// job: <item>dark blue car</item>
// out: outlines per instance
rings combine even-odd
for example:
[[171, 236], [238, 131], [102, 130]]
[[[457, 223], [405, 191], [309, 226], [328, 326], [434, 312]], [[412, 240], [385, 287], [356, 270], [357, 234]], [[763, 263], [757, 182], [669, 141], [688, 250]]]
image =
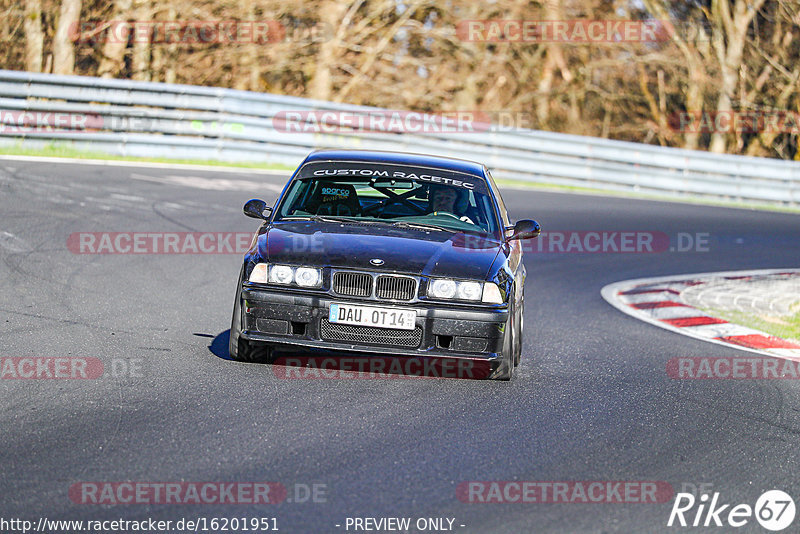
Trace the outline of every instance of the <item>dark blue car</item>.
[[437, 358], [484, 365], [488, 378], [509, 380], [521, 358], [525, 271], [519, 240], [538, 236], [540, 229], [535, 221], [521, 220], [512, 226], [500, 193], [487, 168], [480, 163], [426, 155], [370, 151], [328, 150], [312, 152], [295, 171], [272, 209], [256, 198], [243, 207], [246, 215], [264, 220], [250, 249], [245, 255], [235, 300], [230, 337], [230, 355], [239, 361], [272, 362], [281, 351], [309, 354], [320, 351], [369, 357], [412, 358]]

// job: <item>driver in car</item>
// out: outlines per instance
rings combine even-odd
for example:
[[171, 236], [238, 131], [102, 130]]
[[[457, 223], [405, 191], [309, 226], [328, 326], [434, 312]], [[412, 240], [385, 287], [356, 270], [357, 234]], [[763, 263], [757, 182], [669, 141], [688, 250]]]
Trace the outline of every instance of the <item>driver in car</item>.
[[456, 205], [466, 205], [466, 191], [459, 191], [452, 187], [446, 186], [441, 186], [437, 187], [431, 186], [429, 202], [430, 212], [434, 215], [450, 215], [462, 221], [474, 224], [472, 220], [461, 212]]

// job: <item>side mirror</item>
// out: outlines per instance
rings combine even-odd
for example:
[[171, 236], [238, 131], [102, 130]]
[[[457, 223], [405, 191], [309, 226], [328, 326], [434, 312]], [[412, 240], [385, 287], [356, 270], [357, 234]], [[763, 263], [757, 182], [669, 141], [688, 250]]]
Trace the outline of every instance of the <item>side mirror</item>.
[[272, 208], [267, 206], [265, 201], [258, 199], [251, 199], [243, 206], [243, 211], [246, 216], [259, 219], [268, 220], [269, 216], [264, 214], [265, 211], [272, 211]]
[[[541, 231], [541, 227], [536, 221], [524, 219], [525, 220], [519, 220], [513, 227], [513, 234], [507, 238], [507, 241], [518, 239], [528, 239], [538, 237]], [[507, 228], [512, 230], [512, 227]]]

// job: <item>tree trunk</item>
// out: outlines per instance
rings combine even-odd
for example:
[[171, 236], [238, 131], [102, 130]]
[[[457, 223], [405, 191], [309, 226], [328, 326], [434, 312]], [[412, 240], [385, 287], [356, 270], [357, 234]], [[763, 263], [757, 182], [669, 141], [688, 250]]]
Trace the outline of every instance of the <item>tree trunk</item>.
[[25, 58], [25, 67], [27, 71], [34, 72], [42, 72], [42, 67], [43, 45], [44, 37], [42, 29], [41, 14], [41, 0], [25, 0], [24, 23], [24, 31], [26, 43]]
[[[687, 54], [685, 57], [687, 61], [689, 73], [689, 77], [685, 100], [686, 104], [686, 109], [691, 113], [700, 113], [703, 109], [703, 105], [705, 78], [705, 70], [701, 61], [694, 54]], [[684, 148], [694, 150], [698, 149], [700, 134], [696, 131], [690, 131], [685, 133], [684, 144]]]
[[[103, 46], [102, 53], [98, 69], [98, 76], [105, 78], [113, 78], [124, 69], [124, 57], [127, 46], [127, 42], [122, 39], [109, 38]], [[132, 0], [117, 0], [115, 3], [115, 13], [114, 20], [120, 22], [128, 18], [132, 4]], [[123, 35], [122, 30], [116, 30], [113, 35]]]
[[[315, 71], [310, 81], [309, 88], [309, 95], [311, 99], [326, 100], [331, 100], [333, 83], [332, 78], [332, 72], [336, 68], [340, 44], [340, 32], [336, 32], [332, 38], [321, 43], [318, 51]], [[318, 13], [322, 24], [332, 28], [339, 28], [346, 10], [347, 5], [335, 0], [322, 0]]]
[[[733, 14], [730, 13], [729, 0], [713, 0], [712, 5], [712, 12], [716, 20], [719, 30], [712, 41], [717, 54], [721, 69], [721, 81], [717, 106], [717, 114], [730, 114], [732, 110], [732, 101], [737, 85], [740, 70], [742, 66], [743, 53], [749, 25], [758, 10], [765, 0], [736, 0]], [[727, 145], [726, 139], [727, 134], [723, 132], [713, 132], [709, 148], [710, 152], [724, 153]]]
[[[257, 91], [259, 89], [260, 67], [258, 60], [258, 46], [269, 46], [269, 43], [256, 43], [253, 38], [248, 43], [241, 45], [244, 48], [239, 55], [237, 68], [238, 72], [234, 82], [234, 89]], [[245, 21], [254, 21], [255, 17], [255, 4], [250, 0], [239, 0], [239, 11]]]
[[[691, 114], [697, 114], [703, 111], [706, 80], [706, 70], [704, 64], [704, 57], [697, 45], [702, 45], [707, 34], [698, 34], [699, 38], [695, 36], [694, 43], [685, 38], [681, 31], [675, 31], [671, 36], [672, 40], [685, 58], [688, 77], [684, 100], [685, 110]], [[669, 5], [665, 0], [644, 0], [645, 7], [659, 20], [670, 20], [668, 11]], [[697, 131], [686, 131], [684, 135], [684, 148], [697, 150], [700, 137]], [[676, 26], [681, 27], [680, 20]], [[698, 32], [702, 32], [702, 28], [698, 28]], [[707, 52], [707, 46], [702, 49]]]
[[[546, 128], [549, 122], [551, 97], [556, 71], [560, 72], [562, 79], [566, 82], [572, 81], [572, 76], [567, 67], [561, 45], [555, 42], [545, 44], [545, 54], [541, 77], [536, 91], [536, 111], [539, 128]], [[562, 8], [562, 0], [546, 0], [544, 20], [564, 20]]]
[[[150, 65], [151, 55], [151, 44], [149, 39], [134, 39], [132, 57], [132, 77], [134, 80], [151, 81]], [[135, 16], [135, 20], [146, 21], [152, 20], [152, 12], [151, 5], [149, 0], [135, 0], [135, 6], [134, 10]]]
[[[151, 81], [159, 81], [167, 83], [175, 83], [176, 77], [176, 73], [175, 68], [177, 60], [177, 56], [178, 44], [174, 42], [168, 43], [159, 43], [151, 47], [149, 71]], [[166, 11], [166, 21], [171, 22], [176, 21], [177, 14], [174, 7], [169, 7]]]
[[53, 72], [56, 74], [74, 74], [74, 69], [75, 58], [74, 47], [72, 37], [76, 32], [81, 10], [81, 0], [62, 0], [59, 19], [53, 41]]

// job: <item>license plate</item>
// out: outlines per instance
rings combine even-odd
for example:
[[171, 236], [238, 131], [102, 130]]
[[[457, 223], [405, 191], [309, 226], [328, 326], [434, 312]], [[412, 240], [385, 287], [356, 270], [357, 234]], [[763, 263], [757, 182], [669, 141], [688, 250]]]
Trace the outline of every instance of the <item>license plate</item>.
[[415, 327], [416, 311], [393, 308], [365, 306], [357, 306], [346, 304], [332, 303], [330, 307], [328, 321], [334, 323], [397, 329], [413, 330]]

